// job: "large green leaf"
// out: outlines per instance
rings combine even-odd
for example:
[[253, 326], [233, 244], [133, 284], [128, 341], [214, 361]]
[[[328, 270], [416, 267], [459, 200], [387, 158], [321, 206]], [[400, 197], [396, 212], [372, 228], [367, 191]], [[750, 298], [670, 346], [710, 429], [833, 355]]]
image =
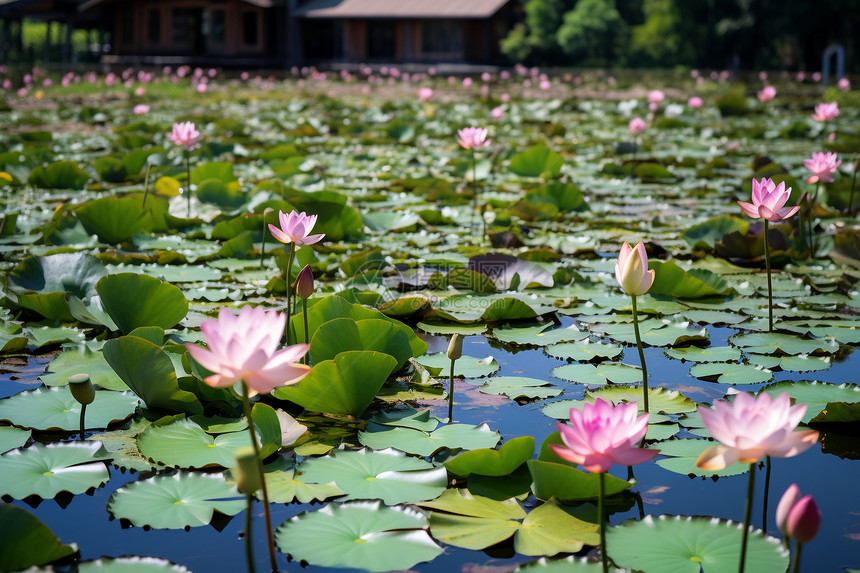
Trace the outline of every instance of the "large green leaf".
[[528, 177], [541, 177], [550, 178], [558, 175], [564, 162], [562, 156], [544, 145], [538, 145], [518, 154], [511, 158], [510, 167], [510, 171], [518, 175]]
[[78, 550], [75, 545], [64, 545], [46, 525], [27, 510], [7, 503], [0, 503], [0, 572], [7, 573], [24, 570], [34, 566], [41, 566], [75, 554]]
[[582, 330], [573, 324], [564, 328], [554, 328], [553, 323], [522, 326], [515, 325], [494, 327], [491, 336], [496, 339], [506, 343], [525, 345], [546, 346], [562, 342], [573, 342], [587, 339], [590, 335], [589, 331]]
[[723, 278], [709, 271], [702, 269], [693, 269], [686, 271], [679, 267], [674, 260], [662, 262], [658, 260], [650, 260], [649, 269], [655, 270], [655, 280], [648, 292], [653, 295], [658, 294], [670, 295], [680, 298], [699, 298], [726, 294], [730, 289]]
[[[496, 360], [490, 356], [483, 358], [467, 355], [463, 355], [455, 361], [454, 368], [454, 375], [466, 378], [476, 378], [489, 376], [500, 369], [500, 366]], [[422, 356], [416, 360], [423, 366], [433, 371], [439, 371], [438, 376], [447, 378], [450, 371], [450, 360], [445, 352], [440, 352], [435, 354]]]
[[715, 443], [711, 441], [699, 439], [677, 439], [657, 443], [652, 446], [660, 450], [660, 454], [665, 457], [655, 462], [660, 466], [670, 471], [684, 475], [705, 477], [738, 475], [747, 472], [750, 465], [737, 463], [721, 470], [713, 471], [700, 470], [695, 464], [703, 451]]
[[320, 484], [312, 483], [296, 474], [295, 470], [266, 472], [265, 477], [270, 502], [279, 503], [290, 503], [294, 501], [305, 504], [317, 501], [324, 501], [329, 498], [341, 496], [346, 493], [332, 481]]
[[15, 499], [23, 499], [34, 494], [44, 499], [51, 499], [61, 492], [79, 494], [102, 485], [110, 479], [106, 465], [101, 460], [111, 459], [100, 443], [84, 443], [76, 442], [33, 446], [22, 450], [14, 450], [0, 456], [0, 495], [8, 495]]
[[445, 466], [452, 474], [465, 477], [475, 474], [489, 476], [504, 476], [511, 473], [533, 456], [535, 444], [534, 436], [521, 436], [505, 442], [498, 450], [485, 448], [463, 452], [454, 458], [446, 462]]
[[125, 336], [106, 342], [103, 350], [104, 358], [126, 385], [146, 403], [147, 407], [198, 414], [203, 413], [203, 408], [195, 395], [179, 388], [174, 364], [168, 355], [162, 348], [148, 340], [134, 336]]
[[413, 356], [407, 335], [395, 324], [391, 320], [369, 319], [355, 321], [350, 318], [339, 318], [324, 323], [318, 328], [311, 341], [310, 352], [311, 360], [315, 364], [324, 360], [334, 359], [342, 351], [377, 351], [390, 355], [397, 361], [395, 371], [400, 369]]
[[100, 241], [110, 244], [118, 244], [127, 241], [136, 234], [141, 232], [150, 231], [157, 227], [163, 227], [164, 214], [167, 208], [166, 199], [157, 197], [148, 197], [146, 209], [142, 207], [142, 196], [138, 194], [123, 196], [110, 196], [88, 201], [79, 206], [75, 210], [78, 218], [85, 227], [89, 233], [96, 234]]
[[276, 389], [273, 394], [276, 398], [293, 402], [311, 411], [358, 416], [368, 407], [397, 364], [395, 358], [382, 352], [366, 351], [347, 351], [339, 353], [333, 360], [326, 360], [315, 364], [307, 375], [295, 385]]
[[417, 502], [437, 498], [447, 487], [447, 473], [443, 467], [434, 468], [432, 464], [391, 449], [372, 451], [364, 449], [357, 451], [338, 451], [329, 456], [307, 459], [296, 468], [302, 480], [311, 483], [333, 483], [347, 494], [344, 500], [379, 499], [388, 505]]
[[8, 275], [9, 287], [17, 296], [17, 305], [36, 311], [48, 319], [70, 321], [75, 320], [66, 301], [66, 292], [82, 299], [95, 295], [95, 284], [107, 273], [104, 265], [92, 255], [81, 253], [62, 253], [42, 257], [30, 256], [23, 259]]
[[235, 515], [244, 509], [245, 502], [240, 493], [219, 475], [179, 473], [171, 476], [156, 476], [149, 479], [130, 483], [115, 491], [108, 500], [107, 509], [114, 517], [126, 520], [137, 526], [146, 526], [157, 529], [179, 529], [207, 525], [212, 519], [216, 511], [225, 515]]
[[385, 507], [380, 503], [354, 502], [341, 505], [332, 504], [313, 512], [304, 512], [282, 524], [276, 531], [276, 541], [280, 550], [291, 555], [294, 560], [301, 560], [322, 567], [354, 567], [359, 564], [362, 569], [375, 573], [396, 570], [406, 570], [418, 563], [432, 560], [443, 552], [426, 532], [427, 520], [421, 513], [410, 509]]
[[164, 329], [171, 328], [184, 319], [188, 311], [188, 300], [178, 287], [150, 276], [136, 273], [121, 273], [106, 276], [100, 280], [95, 287], [100, 297], [103, 307], [123, 333], [127, 334], [136, 328], [147, 326], [158, 326]]
[[370, 424], [367, 431], [359, 432], [359, 442], [366, 446], [376, 449], [392, 447], [408, 453], [418, 455], [423, 457], [432, 455], [443, 448], [452, 449], [467, 449], [490, 448], [494, 447], [500, 439], [499, 431], [493, 431], [485, 424], [474, 426], [466, 424], [448, 424], [428, 433], [408, 428], [387, 428], [382, 426]]
[[63, 189], [80, 190], [90, 178], [89, 174], [79, 167], [78, 163], [74, 161], [65, 160], [52, 163], [46, 166], [37, 166], [31, 171], [27, 182], [33, 186], [52, 189]]
[[50, 364], [46, 373], [40, 376], [41, 381], [49, 386], [60, 386], [68, 384], [68, 377], [77, 374], [87, 374], [93, 384], [108, 390], [127, 390], [128, 386], [123, 382], [106, 361], [101, 351], [93, 351], [88, 345], [81, 345], [77, 349], [65, 351], [57, 356]]
[[[564, 502], [597, 498], [599, 491], [599, 475], [584, 472], [567, 464], [538, 460], [529, 460], [527, 463], [533, 479], [532, 491], [538, 499], [547, 500], [554, 498]], [[606, 495], [612, 495], [630, 488], [633, 484], [607, 474], [606, 478]]]
[[826, 409], [828, 404], [841, 402], [852, 404], [860, 402], [860, 385], [846, 383], [837, 385], [816, 381], [780, 381], [765, 387], [761, 391], [766, 392], [774, 397], [787, 392], [792, 399], [799, 403], [805, 403], [808, 407], [802, 419], [803, 423], [808, 423]]
[[[41, 388], [25, 391], [4, 399], [0, 400], [0, 420], [5, 420], [20, 427], [38, 430], [55, 430], [74, 431], [80, 428], [81, 405], [72, 394], [68, 386], [63, 387]], [[102, 429], [113, 423], [125, 420], [133, 414], [140, 403], [139, 398], [130, 392], [116, 392], [104, 390], [96, 390], [94, 401], [86, 407], [85, 429]]]
[[[628, 521], [607, 531], [607, 543], [611, 557], [616, 564], [636, 570], [666, 573], [688, 573], [734, 571], [738, 568], [738, 553], [742, 535], [742, 524], [711, 518], [698, 518], [678, 516], [661, 516], [655, 519], [649, 515], [641, 521]], [[789, 553], [778, 540], [756, 531], [748, 538], [746, 565], [746, 571], [785, 571], [789, 563]]]
[[31, 438], [31, 432], [8, 426], [0, 426], [0, 454], [4, 453], [12, 449], [18, 448], [24, 445]]

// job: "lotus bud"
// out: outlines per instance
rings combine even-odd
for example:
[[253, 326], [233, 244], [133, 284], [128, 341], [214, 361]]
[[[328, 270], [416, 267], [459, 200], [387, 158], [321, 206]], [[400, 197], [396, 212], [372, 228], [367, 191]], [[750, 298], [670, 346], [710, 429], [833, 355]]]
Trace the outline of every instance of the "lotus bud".
[[314, 290], [314, 280], [313, 273], [309, 265], [306, 265], [300, 272], [296, 281], [296, 293], [301, 299], [305, 300], [313, 294]]
[[241, 493], [252, 494], [260, 489], [261, 485], [256, 454], [252, 446], [243, 446], [236, 450], [235, 460], [236, 464], [232, 472], [237, 485], [237, 488]]
[[462, 356], [463, 338], [459, 333], [455, 333], [452, 337], [448, 346], [447, 355], [450, 360], [457, 360]]
[[272, 207], [268, 207], [264, 209], [263, 214], [264, 222], [268, 217], [269, 215], [275, 211]]
[[83, 373], [70, 376], [68, 379], [70, 390], [74, 398], [82, 405], [87, 405], [93, 402], [95, 397], [95, 390], [88, 374]]
[[801, 497], [801, 492], [796, 484], [792, 484], [783, 495], [777, 507], [776, 514], [776, 523], [783, 535], [794, 539], [799, 543], [806, 543], [812, 540], [816, 535], [820, 526], [821, 514], [812, 496]]

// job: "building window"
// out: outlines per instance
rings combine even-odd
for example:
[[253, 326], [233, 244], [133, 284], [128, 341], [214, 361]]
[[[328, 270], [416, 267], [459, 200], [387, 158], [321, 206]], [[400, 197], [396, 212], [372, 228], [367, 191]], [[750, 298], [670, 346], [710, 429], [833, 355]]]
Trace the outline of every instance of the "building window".
[[256, 46], [259, 44], [258, 23], [258, 14], [255, 12], [245, 12], [242, 16], [243, 42], [244, 46]]
[[122, 12], [121, 21], [121, 40], [123, 45], [130, 46], [134, 45], [134, 14], [132, 10], [127, 10]]
[[174, 9], [172, 21], [172, 40], [174, 45], [185, 45], [191, 43], [195, 35], [194, 22], [194, 14], [192, 10], [188, 9]]
[[426, 21], [421, 23], [421, 47], [422, 53], [426, 55], [430, 54], [461, 55], [463, 51], [463, 35], [461, 22], [457, 21], [442, 21]]
[[157, 9], [150, 9], [147, 14], [147, 40], [149, 44], [154, 45], [160, 44], [161, 40], [161, 11]]
[[216, 44], [224, 44], [226, 39], [225, 30], [225, 10], [212, 10], [210, 13], [210, 24], [211, 28], [210, 30], [209, 41]]

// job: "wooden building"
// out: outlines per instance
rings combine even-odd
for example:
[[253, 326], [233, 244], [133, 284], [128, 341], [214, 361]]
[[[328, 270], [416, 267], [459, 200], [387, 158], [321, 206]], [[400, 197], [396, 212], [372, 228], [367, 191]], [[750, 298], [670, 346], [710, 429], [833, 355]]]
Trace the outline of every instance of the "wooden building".
[[[498, 45], [521, 16], [517, 0], [290, 0], [0, 0], [0, 20], [20, 24], [21, 19], [34, 17], [54, 21], [85, 25], [100, 32], [98, 46], [110, 46], [100, 59], [107, 63], [147, 65], [186, 64], [255, 67], [285, 67], [308, 64], [407, 63], [502, 64], [506, 61]], [[19, 42], [12, 29], [6, 36]]]

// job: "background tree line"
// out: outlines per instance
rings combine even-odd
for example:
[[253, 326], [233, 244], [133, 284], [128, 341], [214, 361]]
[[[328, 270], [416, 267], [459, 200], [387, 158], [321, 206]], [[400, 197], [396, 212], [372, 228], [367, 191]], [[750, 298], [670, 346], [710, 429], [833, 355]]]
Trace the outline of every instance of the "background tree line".
[[824, 49], [835, 42], [843, 45], [846, 51], [846, 71], [857, 72], [858, 33], [860, 26], [860, 0], [520, 0], [525, 17], [502, 42], [502, 49], [513, 61], [533, 65], [638, 67], [682, 66], [712, 68], [819, 70]]

